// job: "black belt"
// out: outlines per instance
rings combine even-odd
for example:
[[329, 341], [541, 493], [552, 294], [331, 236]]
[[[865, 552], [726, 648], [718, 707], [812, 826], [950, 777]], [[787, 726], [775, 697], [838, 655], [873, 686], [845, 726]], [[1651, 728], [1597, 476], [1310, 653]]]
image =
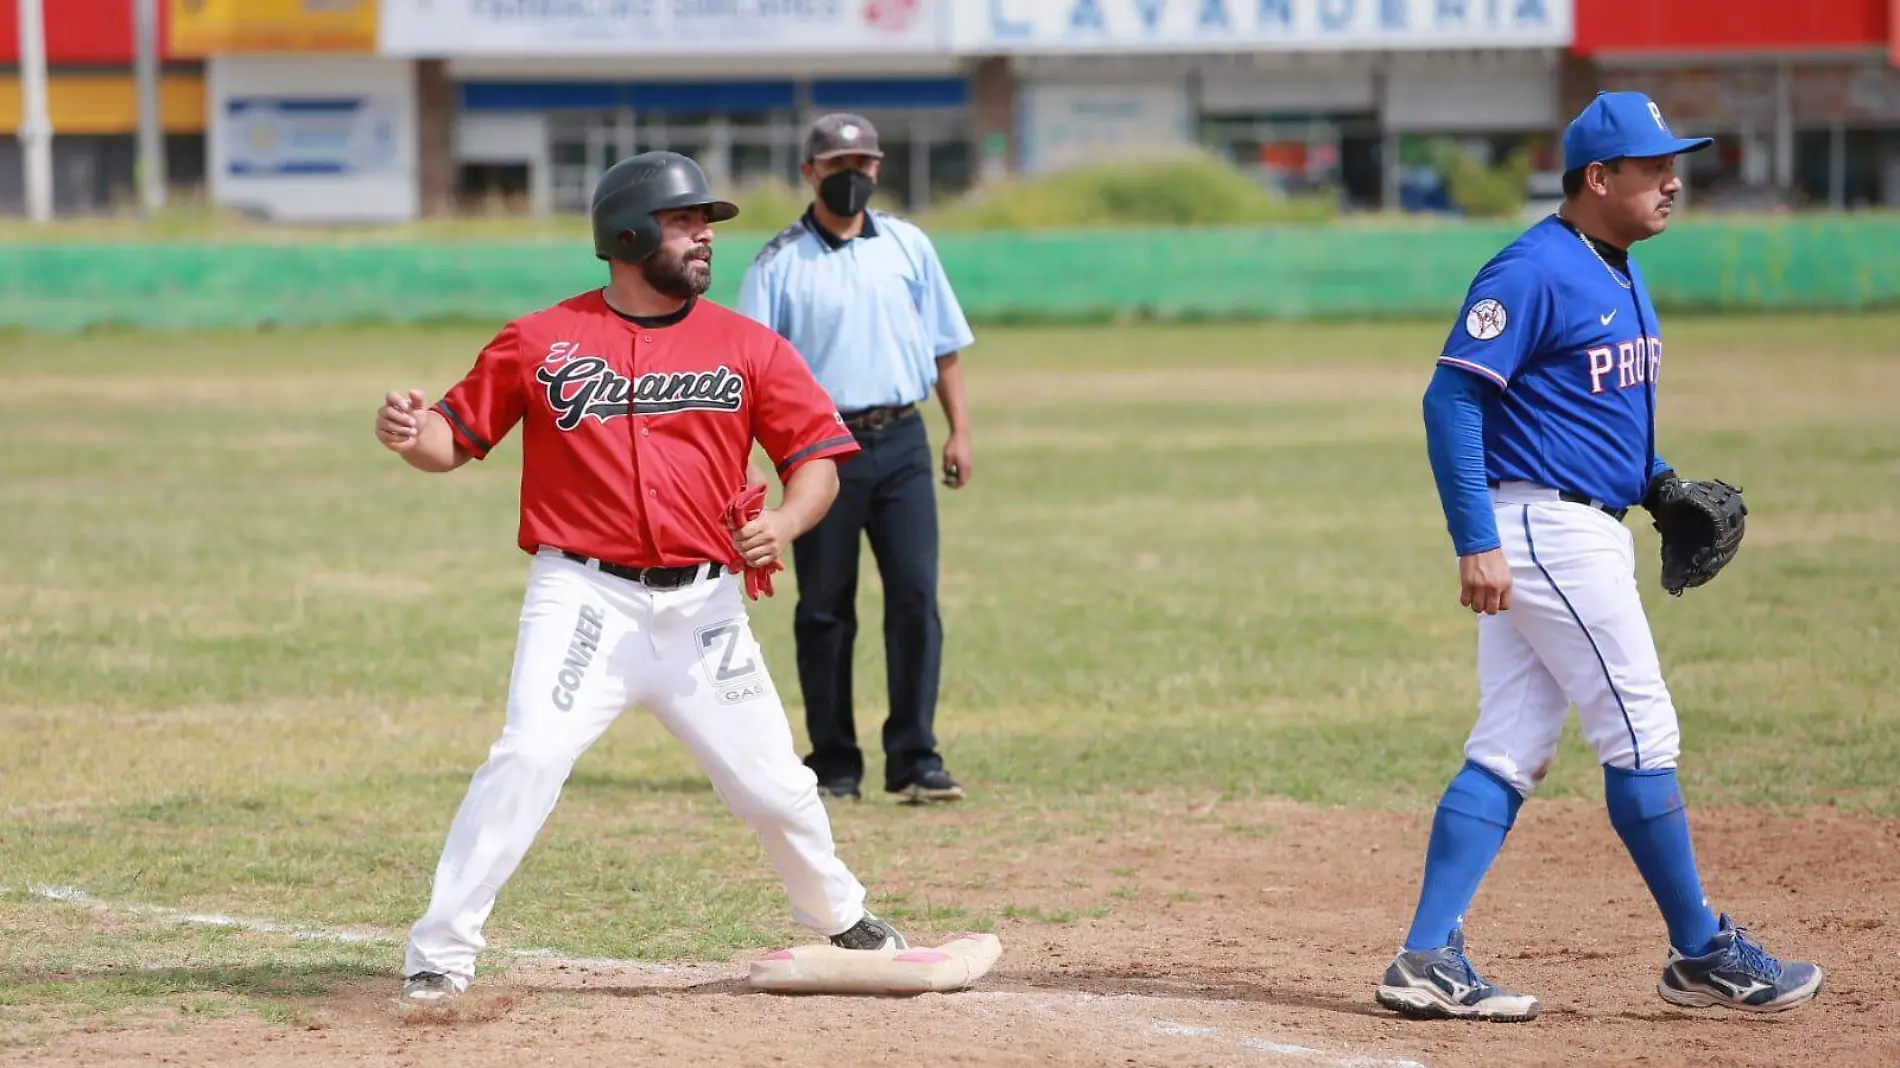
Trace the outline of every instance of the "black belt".
[[1581, 504], [1599, 509], [1619, 521], [1623, 520], [1629, 510], [1628, 508], [1613, 508], [1587, 495], [1570, 491], [1558, 491], [1559, 500], [1571, 503]]
[[875, 430], [884, 428], [895, 423], [916, 411], [916, 405], [912, 403], [900, 405], [876, 407], [849, 412], [840, 412], [840, 417], [846, 427], [855, 430]]
[[676, 567], [635, 568], [597, 560], [572, 551], [558, 550], [565, 558], [616, 577], [657, 589], [667, 590], [676, 589], [692, 584], [702, 578], [711, 579], [719, 577], [724, 570], [723, 565], [714, 562]]
[[[1598, 509], [1620, 521], [1628, 514], [1630, 508], [1613, 508], [1585, 494], [1573, 491], [1559, 490], [1556, 494], [1561, 501], [1580, 504]], [[1492, 489], [1498, 489], [1500, 484], [1496, 481], [1487, 481], [1487, 485]]]

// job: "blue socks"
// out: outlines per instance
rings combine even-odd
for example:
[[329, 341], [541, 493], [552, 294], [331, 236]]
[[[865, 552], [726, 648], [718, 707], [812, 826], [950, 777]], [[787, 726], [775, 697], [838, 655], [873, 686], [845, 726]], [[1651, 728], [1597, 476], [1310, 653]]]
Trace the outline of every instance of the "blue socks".
[[1437, 807], [1429, 843], [1424, 875], [1415, 917], [1404, 944], [1405, 951], [1422, 951], [1446, 946], [1451, 931], [1459, 925], [1492, 862], [1498, 854], [1524, 800], [1515, 789], [1490, 772], [1468, 761], [1448, 786]]
[[1691, 844], [1686, 812], [1674, 769], [1632, 771], [1605, 766], [1605, 795], [1610, 821], [1625, 845], [1664, 918], [1672, 945], [1687, 956], [1703, 956], [1718, 933], [1718, 922], [1705, 898]]
[[[1705, 956], [1719, 931], [1717, 919], [1706, 901], [1692, 849], [1686, 812], [1674, 769], [1634, 771], [1605, 766], [1605, 795], [1610, 821], [1645, 881], [1665, 921], [1672, 946], [1689, 956]], [[1447, 787], [1434, 817], [1418, 906], [1403, 947], [1407, 952], [1442, 948], [1465, 913], [1515, 821], [1523, 799], [1512, 787], [1490, 772], [1468, 761]]]

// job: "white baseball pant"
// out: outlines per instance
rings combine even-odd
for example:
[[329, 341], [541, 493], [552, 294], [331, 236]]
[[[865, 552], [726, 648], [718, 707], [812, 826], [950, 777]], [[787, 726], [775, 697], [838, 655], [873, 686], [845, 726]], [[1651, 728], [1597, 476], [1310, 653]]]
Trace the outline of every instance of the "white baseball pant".
[[1576, 706], [1583, 735], [1601, 763], [1623, 769], [1675, 768], [1680, 744], [1678, 717], [1664, 679], [1637, 585], [1634, 538], [1625, 524], [1591, 505], [1561, 501], [1555, 490], [1508, 481], [1493, 490], [1494, 511], [1503, 551], [1512, 576], [1511, 607], [1503, 613], [1479, 617], [1477, 660], [1481, 710], [1465, 746], [1465, 757], [1497, 774], [1527, 798], [1546, 776], [1556, 752], [1569, 706]]
[[504, 730], [474, 777], [448, 832], [427, 910], [411, 929], [403, 974], [438, 971], [464, 990], [473, 978], [484, 925], [502, 887], [512, 875], [552, 811], [575, 762], [628, 707], [642, 703], [691, 751], [727, 808], [753, 828], [786, 887], [794, 920], [827, 936], [846, 931], [864, 916], [865, 889], [836, 854], [828, 817], [816, 789], [816, 776], [799, 760], [783, 706], [749, 627], [739, 577], [728, 574], [673, 590], [657, 590], [598, 571], [545, 548], [533, 558], [519, 628]]

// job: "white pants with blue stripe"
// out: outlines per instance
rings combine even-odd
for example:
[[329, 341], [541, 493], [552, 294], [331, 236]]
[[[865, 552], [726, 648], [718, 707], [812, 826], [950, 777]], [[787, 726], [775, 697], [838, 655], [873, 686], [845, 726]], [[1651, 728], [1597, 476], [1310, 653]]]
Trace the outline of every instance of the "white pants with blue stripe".
[[1499, 775], [1526, 797], [1542, 782], [1552, 764], [1569, 707], [1577, 708], [1583, 736], [1601, 763], [1624, 769], [1674, 768], [1679, 754], [1679, 726], [1637, 586], [1634, 538], [1624, 524], [1596, 507], [1559, 500], [1554, 490], [1508, 481], [1492, 491], [1502, 548], [1513, 578], [1510, 609], [1479, 618], [1477, 659], [1481, 711], [1465, 747], [1465, 757]]

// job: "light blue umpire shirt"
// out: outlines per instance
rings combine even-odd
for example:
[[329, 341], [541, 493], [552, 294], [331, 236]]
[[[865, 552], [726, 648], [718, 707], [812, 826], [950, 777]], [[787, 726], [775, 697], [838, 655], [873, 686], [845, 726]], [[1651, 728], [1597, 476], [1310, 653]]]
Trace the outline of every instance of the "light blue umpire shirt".
[[968, 347], [975, 339], [928, 236], [912, 223], [882, 212], [867, 210], [860, 235], [842, 241], [824, 230], [809, 211], [766, 244], [748, 267], [741, 285], [736, 310], [779, 333], [797, 349], [841, 413], [924, 401], [938, 380], [937, 359]]

